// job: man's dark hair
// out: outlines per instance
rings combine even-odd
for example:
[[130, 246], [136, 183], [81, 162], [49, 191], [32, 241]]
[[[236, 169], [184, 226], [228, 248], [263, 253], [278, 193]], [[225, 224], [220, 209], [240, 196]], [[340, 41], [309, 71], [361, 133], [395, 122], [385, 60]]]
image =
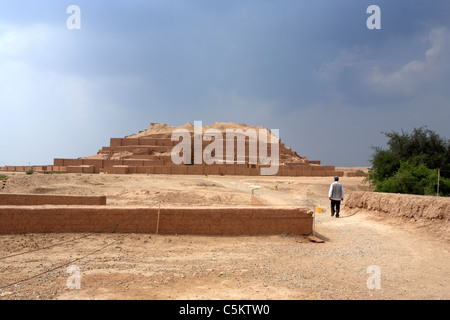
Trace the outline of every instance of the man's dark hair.
[[337, 176], [335, 176], [334, 179], [335, 181], [339, 181], [339, 177]]

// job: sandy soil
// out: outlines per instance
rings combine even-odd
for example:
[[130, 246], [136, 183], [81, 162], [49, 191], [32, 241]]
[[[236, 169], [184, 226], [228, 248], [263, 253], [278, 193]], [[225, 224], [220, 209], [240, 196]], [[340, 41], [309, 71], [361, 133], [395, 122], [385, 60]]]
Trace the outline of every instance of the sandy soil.
[[[65, 174], [40, 175], [8, 174], [10, 178], [2, 192], [108, 195], [108, 205], [137, 206], [155, 205], [159, 200], [163, 206], [193, 205], [198, 206], [249, 206], [252, 192], [271, 205], [293, 204], [313, 207], [322, 206], [325, 212], [315, 215], [315, 235], [326, 242], [317, 244], [304, 237], [282, 235], [226, 237], [222, 236], [166, 236], [150, 234], [46, 234], [0, 235], [0, 299], [284, 299], [450, 299], [450, 267], [449, 242], [437, 237], [427, 228], [407, 221], [376, 216], [368, 211], [346, 209], [344, 205], [340, 220], [329, 216], [327, 193], [331, 177], [248, 177], [137, 175], [87, 175]], [[341, 181], [348, 192], [369, 189], [360, 178], [342, 177]], [[67, 282], [75, 276], [66, 272], [69, 265], [75, 265], [80, 269], [81, 289], [68, 289]], [[376, 266], [380, 276], [380, 288], [371, 286], [374, 275], [372, 266]]]

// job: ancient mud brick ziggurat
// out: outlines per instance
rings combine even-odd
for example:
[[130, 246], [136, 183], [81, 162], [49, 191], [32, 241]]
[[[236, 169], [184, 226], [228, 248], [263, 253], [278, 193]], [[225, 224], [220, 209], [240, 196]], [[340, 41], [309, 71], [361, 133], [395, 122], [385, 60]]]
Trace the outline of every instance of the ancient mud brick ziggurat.
[[[224, 159], [222, 163], [206, 164], [204, 160], [199, 164], [174, 164], [171, 157], [172, 148], [180, 141], [172, 141], [172, 131], [177, 128], [161, 124], [152, 124], [148, 130], [122, 138], [110, 138], [110, 145], [99, 150], [95, 156], [73, 159], [54, 159], [53, 165], [28, 167], [24, 166], [16, 167], [9, 166], [0, 168], [4, 171], [27, 171], [31, 169], [35, 171], [50, 172], [122, 174], [168, 174], [191, 175], [245, 175], [249, 176], [261, 174], [261, 168], [268, 165], [260, 164], [259, 159], [250, 161], [249, 148], [250, 142], [248, 137], [245, 141], [245, 160], [242, 164], [237, 161], [238, 142], [234, 141], [234, 154], [235, 160], [233, 164], [229, 164]], [[276, 175], [281, 176], [343, 176], [344, 172], [336, 171], [334, 166], [322, 166], [319, 161], [312, 161], [300, 156], [278, 140], [279, 158], [279, 168]], [[191, 137], [191, 148], [192, 160], [194, 153], [194, 131], [192, 125], [187, 127]], [[277, 156], [271, 154], [271, 144], [267, 143], [267, 154], [272, 157]], [[213, 141], [202, 141], [203, 150]], [[226, 141], [223, 139], [223, 153], [225, 159], [226, 151]], [[165, 130], [156, 130], [162, 126]]]

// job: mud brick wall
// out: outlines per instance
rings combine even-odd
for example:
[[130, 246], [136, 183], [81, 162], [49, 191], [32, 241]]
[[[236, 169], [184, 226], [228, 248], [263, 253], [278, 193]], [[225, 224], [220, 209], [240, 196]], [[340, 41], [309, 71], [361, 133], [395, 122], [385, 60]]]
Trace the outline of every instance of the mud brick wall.
[[99, 173], [98, 172], [99, 169], [97, 169], [97, 172], [96, 171], [96, 167], [94, 166], [83, 165], [81, 166], [68, 166], [66, 172], [69, 173]]
[[106, 172], [104, 173], [115, 174], [126, 174], [130, 173], [129, 171], [129, 167], [127, 166], [113, 166], [111, 167], [106, 167], [104, 171]]
[[52, 170], [52, 166], [6, 166], [4, 167], [0, 167], [0, 171], [15, 172], [24, 172], [32, 170], [32, 171], [41, 173], [45, 171]]
[[403, 194], [386, 193], [359, 191], [352, 191], [347, 197], [345, 201], [345, 207], [351, 209], [363, 209], [378, 212], [381, 216], [385, 214], [392, 217], [400, 217], [420, 219], [431, 220], [440, 220], [450, 222], [450, 198], [446, 197], [427, 196]]
[[368, 174], [363, 172], [346, 172], [346, 176], [349, 177], [364, 177], [368, 176]]
[[[103, 172], [111, 174], [178, 174], [201, 175], [205, 174], [210, 175], [238, 175], [255, 176], [260, 175], [260, 168], [268, 166], [266, 165], [258, 165], [238, 164], [230, 165], [226, 164], [200, 165], [175, 165], [169, 160], [95, 160], [91, 161], [84, 159], [55, 159], [55, 163], [60, 164], [64, 164], [77, 163], [77, 165], [61, 166], [42, 166], [42, 171], [92, 174]], [[320, 167], [314, 167], [306, 165], [281, 165], [276, 175], [279, 176], [345, 176], [343, 171], [325, 170], [330, 168], [324, 166]], [[24, 172], [33, 167], [1, 167], [0, 171], [9, 171]], [[345, 175], [349, 177], [358, 176], [367, 176], [364, 174], [346, 172]], [[93, 163], [89, 166], [85, 163]], [[250, 166], [255, 166], [255, 168], [250, 168]]]
[[[170, 156], [154, 156], [153, 152], [169, 152], [179, 141], [171, 141], [171, 134], [154, 134], [146, 137], [134, 138], [111, 138], [109, 147], [104, 147], [99, 152], [106, 155], [112, 152], [122, 152], [126, 151], [134, 153], [133, 159], [114, 160], [88, 159], [54, 159], [54, 167], [65, 167], [68, 173], [96, 173], [105, 172], [113, 174], [152, 174], [223, 175], [239, 175], [256, 176], [261, 174], [260, 169], [266, 165], [252, 163], [258, 161], [257, 156], [254, 160], [249, 154], [250, 150], [249, 146], [255, 142], [256, 151], [261, 147], [257, 140], [253, 141], [246, 139], [242, 141], [233, 140], [232, 149], [235, 163], [231, 164], [219, 163], [212, 165], [207, 165], [203, 157], [201, 165], [183, 166], [178, 166], [173, 163]], [[283, 176], [343, 176], [344, 172], [337, 172], [334, 166], [322, 166], [320, 161], [311, 161], [312, 165], [305, 163], [283, 163], [283, 159], [288, 159], [293, 152], [291, 148], [287, 148], [281, 141], [278, 146], [281, 163], [278, 172], [274, 175]], [[245, 149], [245, 162], [242, 167], [237, 161], [237, 151], [242, 145]], [[224, 158], [227, 156], [227, 140], [221, 139], [213, 142], [223, 145]], [[203, 150], [210, 145], [211, 141], [201, 141]], [[272, 152], [272, 147], [270, 143], [266, 145], [268, 154]], [[194, 138], [191, 134], [191, 141], [192, 153], [194, 146]], [[90, 168], [79, 168], [83, 165]]]
[[39, 205], [91, 205], [95, 206], [102, 205], [106, 205], [106, 196], [83, 196], [61, 195], [52, 195], [30, 194], [8, 194], [0, 193], [0, 206], [24, 206]]
[[156, 233], [159, 212], [158, 234], [226, 235], [262, 235], [281, 234], [304, 235], [311, 234], [313, 222], [312, 211], [307, 208], [293, 208], [289, 207], [281, 208], [262, 207], [230, 208], [160, 208], [127, 208], [101, 207], [54, 207], [48, 206], [44, 207], [9, 206], [0, 208], [0, 234], [68, 232], [145, 233]]

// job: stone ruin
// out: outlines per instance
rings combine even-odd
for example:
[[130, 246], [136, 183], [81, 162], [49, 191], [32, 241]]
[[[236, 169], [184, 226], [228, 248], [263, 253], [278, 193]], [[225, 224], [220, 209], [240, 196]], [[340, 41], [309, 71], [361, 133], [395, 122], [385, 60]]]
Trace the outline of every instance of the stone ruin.
[[[191, 123], [178, 127], [174, 127], [163, 124], [150, 123], [150, 129], [122, 138], [110, 138], [110, 145], [99, 150], [96, 155], [74, 159], [67, 159], [55, 158], [53, 165], [28, 167], [24, 166], [9, 166], [0, 168], [1, 171], [25, 171], [32, 170], [36, 172], [55, 172], [101, 174], [168, 174], [191, 175], [235, 175], [256, 176], [261, 174], [261, 169], [268, 166], [253, 159], [249, 153], [250, 138], [245, 140], [245, 161], [237, 162], [237, 140], [234, 144], [234, 163], [230, 164], [227, 160], [220, 163], [208, 164], [202, 159], [202, 164], [181, 164], [177, 165], [172, 161], [171, 154], [173, 148], [180, 141], [172, 141], [172, 132], [176, 129], [183, 129], [188, 131], [191, 137], [191, 146], [194, 147], [194, 127]], [[324, 166], [318, 161], [311, 161], [304, 157], [299, 156], [296, 152], [277, 139], [279, 154], [279, 168], [276, 175], [281, 176], [343, 176], [344, 172], [336, 171], [334, 166]], [[211, 129], [219, 130], [224, 133], [228, 129], [245, 131], [250, 129], [259, 130], [265, 128], [231, 123], [216, 123], [210, 126], [203, 127], [202, 132]], [[211, 141], [202, 141], [202, 151], [215, 140]], [[267, 154], [271, 154], [271, 146], [270, 141], [267, 145]], [[226, 144], [224, 139], [223, 144], [223, 152], [226, 153]]]

